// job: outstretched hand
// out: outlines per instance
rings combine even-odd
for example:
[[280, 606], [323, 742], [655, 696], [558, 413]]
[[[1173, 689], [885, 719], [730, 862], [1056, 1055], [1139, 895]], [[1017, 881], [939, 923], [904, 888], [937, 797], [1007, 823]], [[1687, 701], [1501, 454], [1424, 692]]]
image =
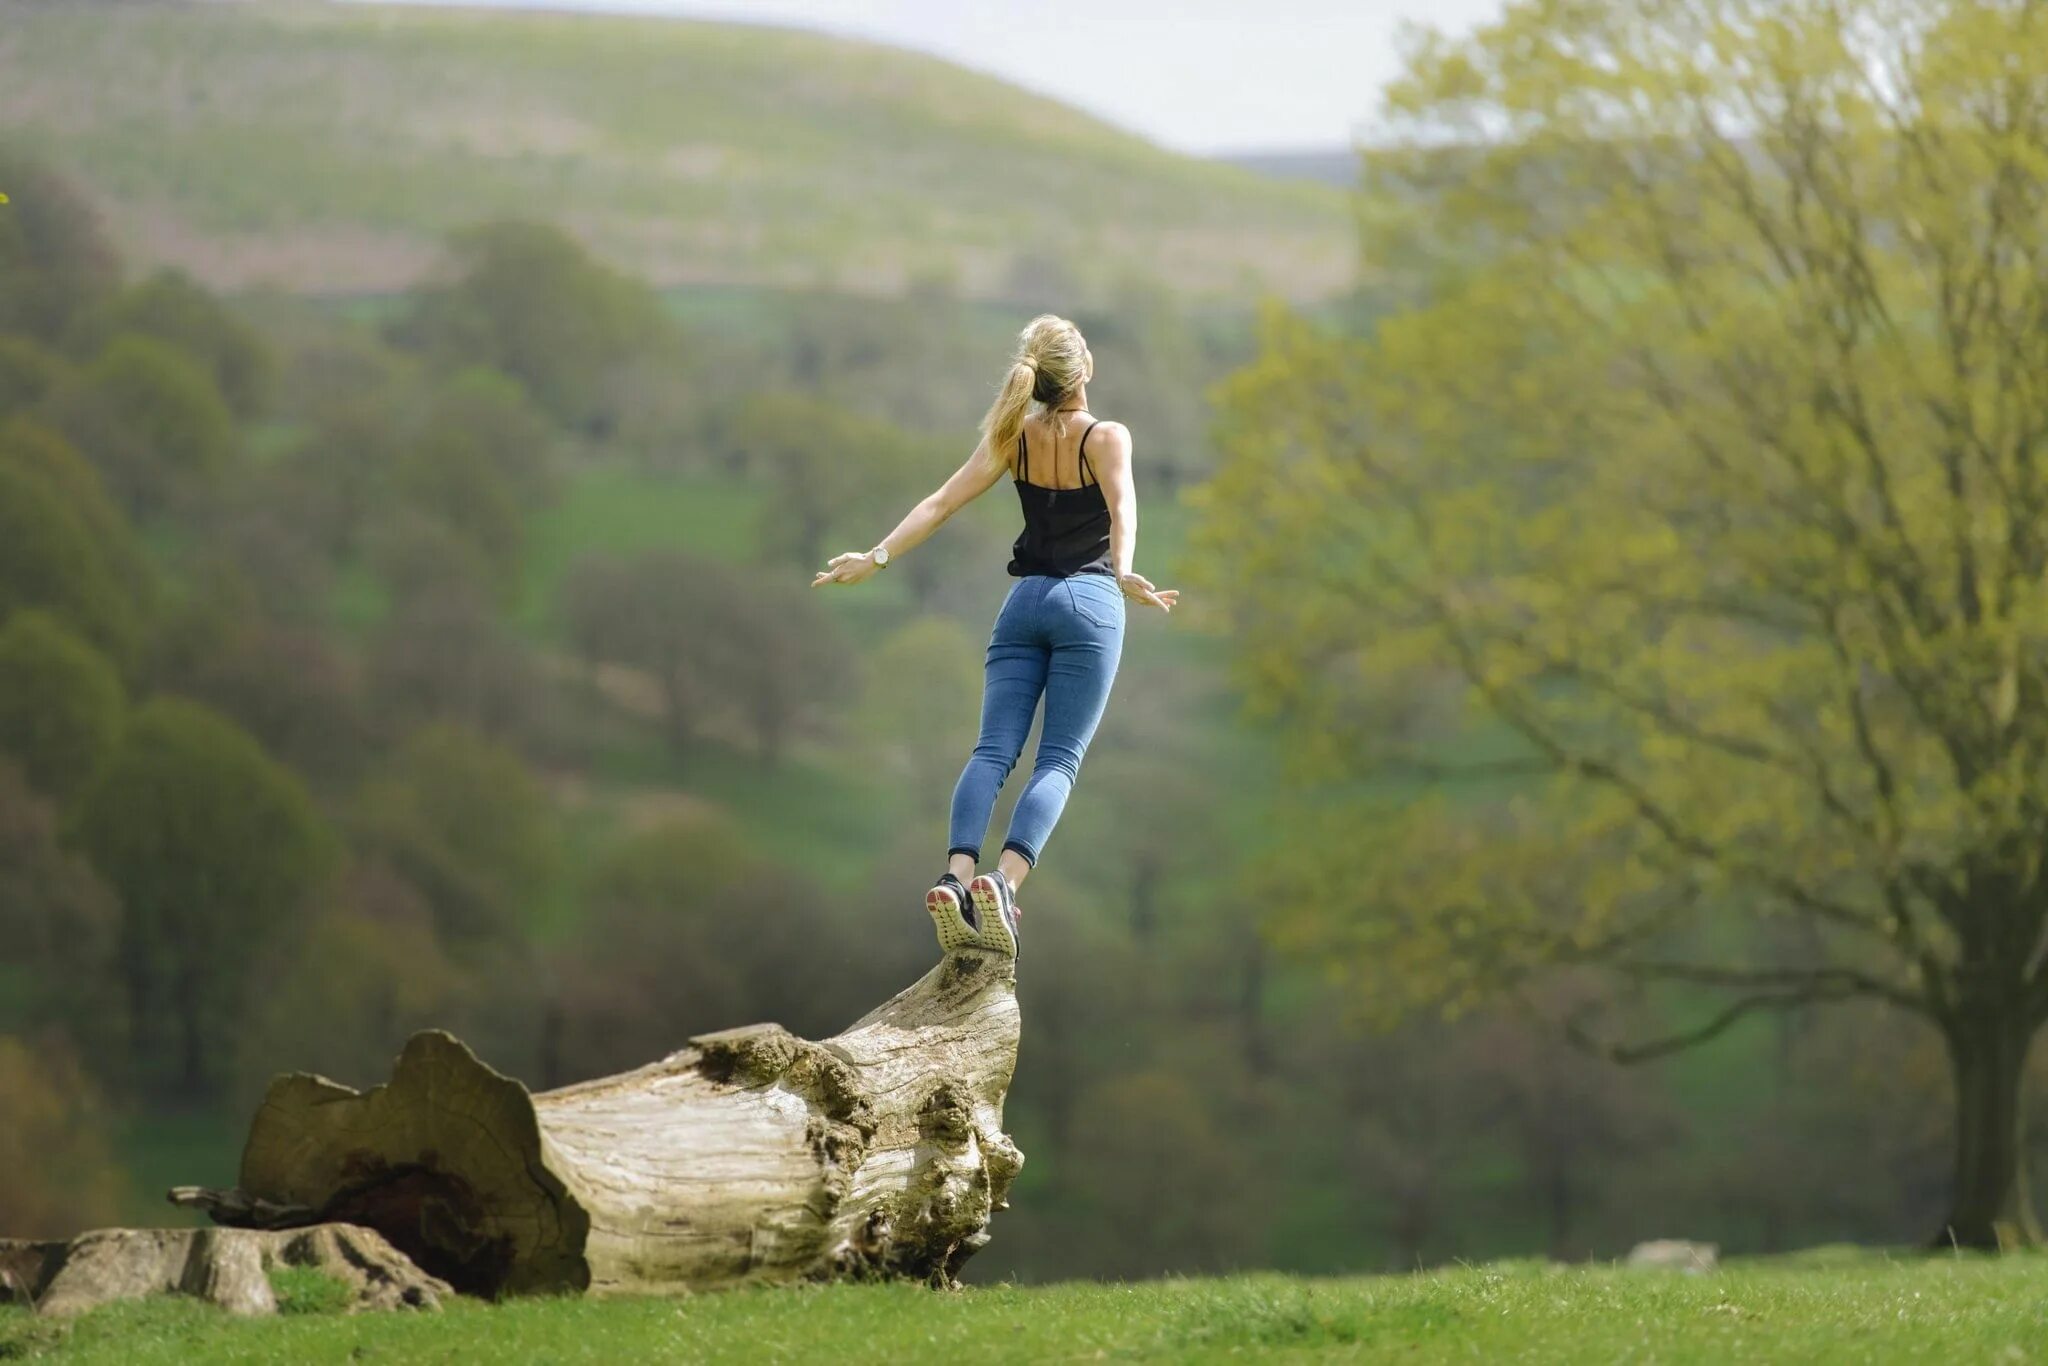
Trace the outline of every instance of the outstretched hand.
[[1130, 572], [1119, 577], [1119, 585], [1125, 596], [1131, 600], [1170, 612], [1177, 603], [1179, 590], [1160, 590], [1141, 574]]
[[847, 552], [834, 556], [828, 563], [828, 567], [815, 576], [812, 584], [813, 588], [833, 583], [851, 584], [860, 582], [878, 572], [879, 567], [874, 561], [870, 552]]

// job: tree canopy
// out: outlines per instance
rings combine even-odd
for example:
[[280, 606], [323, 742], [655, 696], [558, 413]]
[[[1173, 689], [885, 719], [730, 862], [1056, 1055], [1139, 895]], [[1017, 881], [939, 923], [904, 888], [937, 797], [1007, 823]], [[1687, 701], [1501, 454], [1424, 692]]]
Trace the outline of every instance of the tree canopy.
[[1335, 335], [1274, 312], [1261, 359], [1225, 392], [1226, 469], [1206, 495], [1206, 528], [1257, 698], [1289, 719], [1305, 776], [1325, 780], [1289, 845], [1283, 936], [1340, 962], [1376, 1000], [1461, 1005], [1522, 987], [1542, 967], [1597, 962], [1633, 985], [1723, 990], [1723, 1002], [1648, 1039], [1617, 1032], [1660, 1016], [1576, 1013], [1566, 1024], [1593, 1047], [1639, 1058], [1714, 1036], [1750, 1014], [1861, 996], [1926, 1020], [1948, 1044], [1957, 1086], [1956, 1170], [1947, 1237], [1992, 1244], [2032, 1230], [2016, 1165], [2018, 1069], [2048, 1007], [2045, 760], [2048, 756], [2048, 331], [2039, 326], [2048, 171], [2048, 15], [2031, 7], [1739, 2], [1683, 7], [1529, 0], [1468, 39], [1424, 38], [1388, 99], [1395, 138], [1368, 158], [1361, 216], [1368, 268], [1399, 267], [1368, 336]]
[[121, 896], [124, 912], [121, 962], [128, 984], [137, 1055], [157, 1083], [190, 1097], [206, 1096], [221, 1083], [247, 983], [246, 971], [268, 938], [288, 924], [333, 862], [334, 839], [298, 778], [271, 758], [246, 732], [207, 708], [181, 699], [159, 696], [133, 711], [113, 752], [82, 799], [75, 826], [79, 844]]

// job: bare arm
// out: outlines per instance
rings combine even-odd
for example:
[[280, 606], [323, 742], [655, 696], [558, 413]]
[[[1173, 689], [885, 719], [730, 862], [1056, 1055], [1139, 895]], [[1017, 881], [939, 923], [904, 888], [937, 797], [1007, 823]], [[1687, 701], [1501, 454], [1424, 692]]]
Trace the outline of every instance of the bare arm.
[[1122, 591], [1131, 599], [1169, 611], [1177, 602], [1178, 590], [1160, 590], [1133, 569], [1138, 524], [1137, 501], [1131, 461], [1132, 445], [1128, 429], [1117, 421], [1099, 423], [1100, 440], [1091, 453], [1090, 464], [1102, 486], [1110, 514], [1112, 564]]
[[[1004, 462], [990, 451], [985, 436], [965, 462], [936, 490], [915, 505], [878, 545], [886, 547], [891, 559], [920, 545], [953, 515], [993, 486], [1006, 469]], [[831, 558], [826, 569], [814, 576], [813, 587], [831, 583], [859, 583], [879, 569], [871, 552], [846, 552]]]

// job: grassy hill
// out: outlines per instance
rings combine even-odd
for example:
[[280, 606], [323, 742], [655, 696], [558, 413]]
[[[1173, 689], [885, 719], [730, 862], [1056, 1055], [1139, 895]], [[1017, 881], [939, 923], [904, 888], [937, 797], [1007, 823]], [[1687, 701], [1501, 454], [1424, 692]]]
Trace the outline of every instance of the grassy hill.
[[609, 258], [663, 284], [740, 283], [893, 290], [926, 273], [949, 275], [964, 294], [994, 297], [1065, 274], [1089, 291], [1124, 273], [1150, 274], [1192, 294], [1241, 300], [1265, 288], [1308, 299], [1342, 285], [1350, 269], [1351, 236], [1340, 191], [1173, 153], [1061, 104], [934, 58], [891, 47], [791, 29], [658, 18], [268, 0], [261, 2], [8, 0], [0, 35], [0, 128], [82, 177], [131, 262], [177, 262], [219, 288], [272, 284], [321, 294], [394, 289], [418, 276], [445, 230], [481, 218], [518, 213], [564, 222]]
[[67, 1325], [0, 1308], [0, 1357], [114, 1362], [259, 1361], [835, 1362], [1156, 1360], [1176, 1363], [1246, 1359], [1538, 1362], [1724, 1362], [2041, 1361], [2044, 1265], [2038, 1255], [1997, 1258], [1822, 1256], [1740, 1262], [1704, 1276], [1524, 1262], [1464, 1267], [1416, 1276], [1322, 1279], [1262, 1275], [1115, 1285], [994, 1286], [947, 1295], [905, 1285], [805, 1287], [661, 1300], [523, 1300], [495, 1306], [463, 1301], [439, 1314], [290, 1313], [274, 1319], [237, 1320], [191, 1299], [112, 1306]]

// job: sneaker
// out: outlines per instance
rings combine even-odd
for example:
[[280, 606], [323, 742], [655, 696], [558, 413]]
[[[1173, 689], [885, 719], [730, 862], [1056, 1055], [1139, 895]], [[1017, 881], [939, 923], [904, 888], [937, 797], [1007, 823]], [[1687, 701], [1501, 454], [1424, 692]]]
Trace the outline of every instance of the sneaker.
[[976, 910], [981, 942], [984, 946], [1010, 956], [1018, 953], [1018, 910], [1014, 901], [1014, 892], [1006, 876], [998, 869], [978, 876], [968, 886]]
[[948, 870], [927, 893], [925, 903], [933, 920], [941, 950], [949, 953], [963, 948], [980, 947], [976, 910], [968, 888]]

